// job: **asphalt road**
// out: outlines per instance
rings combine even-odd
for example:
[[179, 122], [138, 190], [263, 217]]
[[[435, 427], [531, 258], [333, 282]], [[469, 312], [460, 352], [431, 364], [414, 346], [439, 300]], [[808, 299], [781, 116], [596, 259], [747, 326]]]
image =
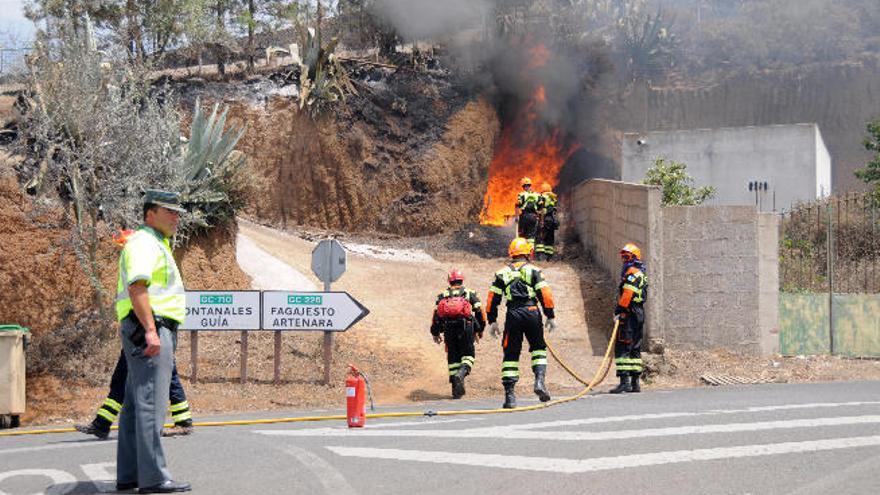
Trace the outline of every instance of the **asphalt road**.
[[[271, 493], [318, 494], [445, 494], [456, 493], [553, 494], [566, 493], [617, 494], [872, 494], [880, 492], [880, 382], [836, 383], [752, 386], [651, 392], [624, 396], [596, 395], [541, 411], [493, 415], [369, 420], [365, 429], [348, 430], [341, 421], [200, 428], [191, 437], [167, 439], [164, 444], [174, 476], [192, 483], [196, 494]], [[113, 492], [116, 440], [98, 441], [73, 433], [22, 437], [0, 437], [0, 494]], [[497, 403], [447, 401], [428, 404], [431, 409], [498, 407]], [[316, 411], [299, 411], [290, 415], [313, 415]]]

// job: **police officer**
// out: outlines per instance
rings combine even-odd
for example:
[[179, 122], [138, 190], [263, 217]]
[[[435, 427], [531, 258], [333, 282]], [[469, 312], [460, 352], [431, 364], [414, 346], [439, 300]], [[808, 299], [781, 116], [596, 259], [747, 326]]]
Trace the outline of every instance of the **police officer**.
[[440, 344], [445, 338], [449, 376], [453, 399], [460, 399], [465, 393], [464, 380], [474, 366], [475, 356], [474, 341], [482, 338], [486, 322], [485, 312], [476, 292], [463, 286], [464, 275], [459, 269], [452, 269], [448, 276], [449, 287], [438, 295], [432, 320], [431, 331], [435, 343]]
[[616, 394], [626, 392], [640, 392], [640, 376], [642, 372], [641, 345], [645, 318], [644, 303], [647, 297], [647, 281], [640, 248], [632, 243], [627, 243], [619, 253], [623, 262], [617, 307], [615, 311], [615, 319], [619, 321], [618, 337], [615, 343], [615, 364], [620, 384], [609, 392]]
[[555, 233], [559, 225], [557, 215], [558, 203], [558, 199], [549, 183], [544, 182], [541, 187], [541, 195], [538, 204], [538, 209], [540, 217], [538, 239], [535, 250], [537, 260], [544, 259], [548, 261], [555, 255]]
[[[496, 272], [487, 298], [488, 318], [492, 335], [498, 337], [501, 333], [497, 322], [498, 310], [502, 300], [506, 301], [507, 309], [502, 344], [504, 356], [502, 366], [502, 382], [505, 392], [504, 408], [516, 408], [515, 386], [519, 378], [519, 359], [524, 335], [528, 341], [531, 355], [532, 369], [535, 375], [534, 392], [542, 402], [550, 401], [550, 396], [544, 384], [547, 364], [547, 352], [543, 332], [545, 328], [549, 333], [555, 329], [554, 304], [552, 293], [540, 270], [529, 262], [532, 248], [526, 239], [518, 237], [510, 243], [508, 253], [511, 260], [509, 265]], [[539, 302], [547, 319], [543, 325], [538, 306]]]
[[[76, 429], [83, 433], [95, 436], [100, 439], [108, 438], [111, 427], [116, 420], [121, 410], [125, 394], [125, 388], [128, 371], [127, 362], [123, 351], [120, 355], [111, 378], [109, 394], [98, 409], [95, 417], [90, 423], [75, 425]], [[175, 361], [172, 371], [169, 393], [171, 417], [175, 427], [168, 429], [163, 429], [162, 436], [182, 436], [191, 434], [193, 430], [192, 423], [192, 414], [181, 382], [178, 375]]]
[[189, 483], [173, 481], [167, 467], [160, 439], [170, 384], [177, 338], [177, 326], [185, 319], [185, 291], [179, 271], [171, 252], [170, 238], [176, 233], [180, 214], [185, 211], [181, 206], [178, 193], [147, 189], [144, 199], [143, 215], [144, 223], [128, 240], [120, 253], [116, 303], [117, 317], [121, 323], [120, 334], [128, 369], [125, 396], [119, 420], [119, 439], [117, 449], [117, 490], [123, 491], [138, 488], [140, 493], [164, 493], [190, 491]]
[[[116, 420], [120, 412], [124, 398], [127, 373], [127, 364], [124, 353], [120, 354], [111, 378], [109, 394], [98, 409], [95, 417], [90, 423], [75, 425], [75, 429], [83, 433], [95, 436], [100, 439], [108, 438], [111, 427]], [[163, 429], [162, 436], [171, 436], [188, 435], [192, 433], [192, 417], [183, 387], [174, 364], [169, 392], [171, 404], [170, 408], [172, 420], [176, 426], [169, 429]], [[120, 247], [124, 247], [128, 239], [136, 231], [128, 229], [123, 229], [113, 234], [112, 239], [114, 243]]]
[[538, 203], [541, 195], [531, 190], [532, 183], [531, 179], [527, 177], [522, 177], [521, 184], [523, 191], [518, 194], [515, 211], [518, 218], [518, 236], [524, 238], [529, 242], [531, 247], [534, 248], [538, 225]]

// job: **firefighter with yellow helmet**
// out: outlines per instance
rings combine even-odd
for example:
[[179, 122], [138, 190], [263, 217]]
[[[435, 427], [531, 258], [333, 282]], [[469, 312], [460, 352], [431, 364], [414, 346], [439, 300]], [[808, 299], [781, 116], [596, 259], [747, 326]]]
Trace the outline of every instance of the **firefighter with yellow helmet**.
[[[531, 357], [531, 366], [535, 377], [534, 392], [542, 402], [550, 401], [550, 396], [545, 385], [547, 362], [547, 348], [544, 338], [544, 329], [551, 333], [556, 327], [552, 292], [540, 269], [528, 262], [533, 248], [525, 238], [517, 237], [510, 243], [508, 252], [510, 259], [510, 264], [496, 272], [487, 299], [487, 315], [491, 333], [495, 337], [502, 335], [497, 321], [499, 305], [504, 299], [507, 308], [502, 343], [504, 356], [502, 366], [502, 382], [505, 392], [504, 408], [516, 408], [515, 386], [519, 378], [519, 359], [524, 336], [528, 341]], [[543, 324], [539, 303], [547, 319]]]
[[623, 263], [619, 288], [619, 296], [614, 318], [619, 321], [618, 337], [615, 343], [615, 360], [616, 372], [621, 383], [609, 392], [616, 394], [626, 392], [640, 392], [640, 378], [643, 368], [641, 356], [641, 347], [645, 318], [644, 303], [647, 297], [647, 278], [640, 248], [632, 243], [628, 243], [619, 251]]
[[528, 177], [523, 177], [521, 181], [522, 191], [518, 194], [516, 203], [515, 212], [518, 219], [517, 224], [517, 235], [527, 240], [532, 248], [534, 248], [536, 236], [538, 228], [538, 213], [539, 203], [541, 196], [539, 193], [532, 191], [532, 180]]
[[538, 230], [538, 240], [535, 248], [536, 260], [542, 259], [549, 261], [555, 254], [555, 232], [559, 226], [557, 215], [558, 205], [558, 199], [549, 183], [544, 182], [541, 187], [540, 191], [541, 193], [538, 205], [538, 211], [540, 216], [540, 220]]

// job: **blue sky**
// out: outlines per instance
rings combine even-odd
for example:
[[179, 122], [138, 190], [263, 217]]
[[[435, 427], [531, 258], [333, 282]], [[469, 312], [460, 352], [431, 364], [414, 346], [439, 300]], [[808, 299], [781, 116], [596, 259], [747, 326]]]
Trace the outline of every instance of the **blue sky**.
[[0, 43], [7, 45], [10, 35], [19, 42], [29, 44], [28, 41], [33, 38], [34, 27], [32, 23], [24, 17], [24, 8], [25, 0], [0, 0]]

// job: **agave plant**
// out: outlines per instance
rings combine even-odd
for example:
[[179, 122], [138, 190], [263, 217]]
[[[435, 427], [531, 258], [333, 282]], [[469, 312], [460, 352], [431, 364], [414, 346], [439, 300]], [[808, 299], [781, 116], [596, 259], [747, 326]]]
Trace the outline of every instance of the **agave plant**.
[[244, 127], [230, 126], [227, 130], [226, 125], [228, 108], [220, 109], [220, 104], [215, 104], [209, 116], [203, 111], [200, 103], [197, 99], [192, 121], [189, 138], [186, 144], [183, 167], [183, 194], [190, 207], [195, 223], [206, 228], [211, 220], [224, 219], [234, 214], [237, 207], [231, 204], [231, 190], [238, 184], [237, 177], [244, 167], [246, 162], [244, 154], [234, 149], [245, 131]]
[[357, 94], [356, 90], [349, 78], [348, 73], [334, 54], [338, 42], [338, 38], [332, 38], [326, 46], [322, 46], [322, 38], [320, 28], [316, 30], [309, 28], [306, 35], [306, 40], [303, 60], [300, 64], [300, 108], [307, 107], [313, 116], [321, 112], [327, 104], [340, 100], [344, 101], [347, 94]]

